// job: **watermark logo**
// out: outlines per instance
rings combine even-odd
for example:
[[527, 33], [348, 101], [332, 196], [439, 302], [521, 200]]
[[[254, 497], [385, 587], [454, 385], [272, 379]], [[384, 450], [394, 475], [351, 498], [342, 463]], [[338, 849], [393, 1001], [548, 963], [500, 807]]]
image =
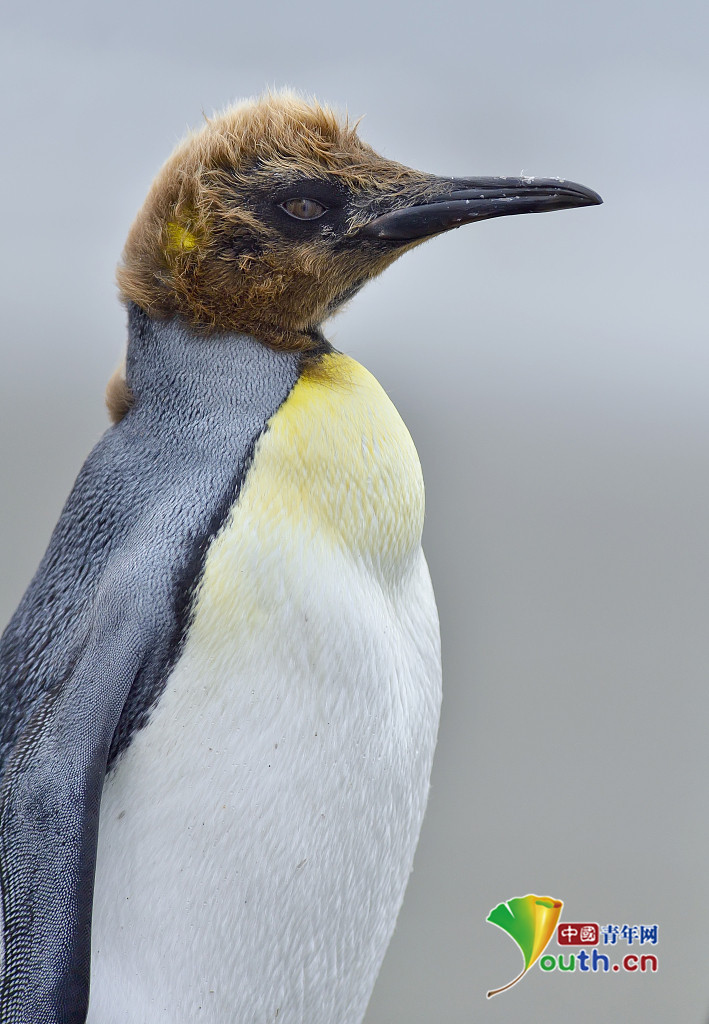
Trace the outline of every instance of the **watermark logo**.
[[[524, 960], [524, 967], [520, 974], [510, 982], [487, 993], [488, 999], [508, 989], [518, 982], [537, 961], [541, 970], [547, 974], [555, 971], [591, 973], [655, 973], [658, 969], [658, 957], [654, 950], [658, 943], [658, 925], [622, 925], [608, 924], [601, 927], [597, 922], [559, 922], [563, 905], [561, 900], [529, 894], [500, 904], [490, 912], [486, 920], [507, 932], [519, 947]], [[546, 951], [554, 935], [561, 952]], [[624, 946], [631, 947], [636, 944], [640, 948], [638, 952], [625, 952]], [[608, 952], [599, 952], [599, 946]]]
[[546, 948], [554, 933], [563, 905], [561, 900], [529, 894], [500, 904], [489, 913], [487, 921], [507, 932], [520, 949], [524, 959], [524, 967], [520, 974], [507, 984], [487, 992], [488, 999], [510, 988], [520, 980], [539, 958]]

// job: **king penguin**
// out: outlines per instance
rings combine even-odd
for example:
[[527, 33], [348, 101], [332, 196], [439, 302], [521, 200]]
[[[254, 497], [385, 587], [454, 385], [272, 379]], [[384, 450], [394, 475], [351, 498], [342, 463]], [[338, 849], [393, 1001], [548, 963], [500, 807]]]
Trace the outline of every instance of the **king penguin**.
[[441, 676], [437, 611], [421, 543], [424, 503], [421, 469], [410, 435], [383, 389], [364, 368], [329, 345], [320, 326], [338, 307], [407, 250], [438, 233], [491, 217], [593, 205], [602, 201], [591, 189], [559, 179], [438, 177], [383, 159], [327, 107], [281, 92], [230, 108], [183, 141], [161, 169], [129, 234], [117, 280], [129, 315], [126, 366], [109, 384], [108, 403], [114, 421], [82, 467], [41, 564], [1, 640], [0, 655], [0, 876], [3, 932], [1, 1024], [212, 1024], [357, 1024], [361, 1021], [401, 905], [424, 813], [439, 716]]

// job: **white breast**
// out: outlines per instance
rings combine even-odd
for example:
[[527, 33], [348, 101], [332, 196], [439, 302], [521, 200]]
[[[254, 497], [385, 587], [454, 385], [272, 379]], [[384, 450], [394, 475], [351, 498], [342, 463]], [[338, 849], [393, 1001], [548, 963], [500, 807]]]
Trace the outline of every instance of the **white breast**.
[[210, 549], [185, 649], [147, 726], [139, 732], [105, 786], [101, 814], [94, 922], [90, 1024], [154, 1024], [198, 1020], [218, 1024], [356, 1024], [361, 1021], [403, 897], [426, 802], [440, 703], [440, 655], [435, 604], [420, 541], [423, 508], [418, 463], [408, 433], [376, 382], [350, 359], [332, 356], [330, 381], [300, 381], [260, 442], [248, 478], [229, 521]]

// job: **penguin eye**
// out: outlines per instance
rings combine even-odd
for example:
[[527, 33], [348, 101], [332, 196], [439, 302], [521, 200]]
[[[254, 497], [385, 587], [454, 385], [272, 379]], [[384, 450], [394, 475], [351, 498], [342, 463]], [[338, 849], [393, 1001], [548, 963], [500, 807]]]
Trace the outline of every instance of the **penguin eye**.
[[281, 208], [292, 217], [299, 220], [314, 220], [319, 218], [327, 211], [327, 207], [314, 200], [302, 197], [297, 198], [293, 198], [281, 204]]

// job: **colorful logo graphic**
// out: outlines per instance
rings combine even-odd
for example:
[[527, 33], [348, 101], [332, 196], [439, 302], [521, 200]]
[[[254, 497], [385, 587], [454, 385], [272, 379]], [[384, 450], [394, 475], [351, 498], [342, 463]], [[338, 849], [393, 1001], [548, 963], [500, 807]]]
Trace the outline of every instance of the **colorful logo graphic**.
[[[625, 952], [623, 946], [658, 947], [658, 924], [621, 925], [608, 924], [601, 927], [596, 921], [559, 922], [563, 904], [561, 900], [529, 894], [499, 904], [488, 915], [487, 920], [507, 933], [520, 948], [524, 961], [523, 971], [508, 984], [486, 993], [489, 998], [510, 988], [518, 982], [537, 961], [542, 972], [587, 973], [600, 976], [638, 974], [651, 976], [658, 971], [658, 957], [655, 951]], [[543, 955], [555, 933], [558, 952]], [[608, 952], [599, 952], [598, 946], [608, 947]], [[592, 947], [589, 952], [583, 946]]]
[[487, 992], [487, 998], [491, 997], [510, 988], [520, 980], [539, 958], [546, 948], [555, 931], [563, 905], [562, 901], [529, 894], [499, 904], [488, 914], [487, 921], [506, 931], [519, 947], [524, 959], [524, 967], [521, 973], [506, 985]]

